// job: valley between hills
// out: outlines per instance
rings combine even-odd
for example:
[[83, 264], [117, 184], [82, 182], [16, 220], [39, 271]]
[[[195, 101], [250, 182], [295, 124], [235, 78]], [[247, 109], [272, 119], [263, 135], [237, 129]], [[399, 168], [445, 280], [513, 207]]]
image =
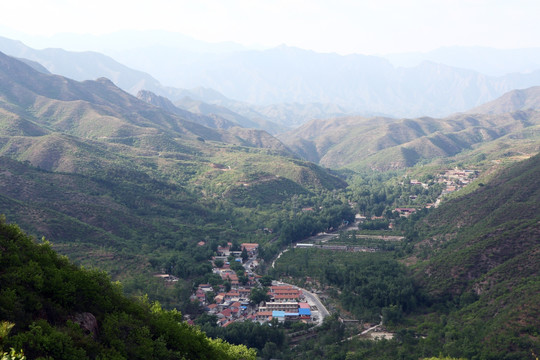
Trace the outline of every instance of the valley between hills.
[[[335, 108], [332, 116], [309, 120], [292, 129], [261, 115], [261, 108], [221, 98], [220, 102], [206, 102], [191, 93], [173, 101], [165, 96], [182, 91], [164, 87], [156, 81], [147, 89], [123, 89], [104, 77], [81, 81], [53, 73], [37, 62], [44, 52], [26, 50], [33, 55], [31, 61], [0, 54], [0, 350], [13, 358], [96, 359], [169, 359], [186, 358], [217, 359], [529, 359], [540, 355], [540, 86], [513, 91], [469, 110], [440, 117], [359, 116]], [[126, 73], [150, 83], [150, 78], [126, 68]]]

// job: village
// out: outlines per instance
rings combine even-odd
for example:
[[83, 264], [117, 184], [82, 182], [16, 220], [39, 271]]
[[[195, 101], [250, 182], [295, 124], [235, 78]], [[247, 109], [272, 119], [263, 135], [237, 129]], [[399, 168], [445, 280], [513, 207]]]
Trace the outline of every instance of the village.
[[[451, 170], [447, 170], [438, 174], [436, 180], [437, 183], [444, 186], [443, 190], [434, 203], [429, 203], [424, 206], [427, 208], [438, 207], [444, 197], [466, 186], [478, 176], [478, 170], [464, 170], [457, 168]], [[400, 207], [393, 210], [401, 216], [407, 217], [411, 214], [417, 211], [417, 208], [411, 207]], [[413, 179], [409, 181], [411, 185], [421, 186], [425, 189], [429, 188], [429, 184]], [[411, 195], [410, 200], [415, 201], [417, 196]]]
[[[235, 322], [251, 321], [261, 323], [268, 323], [274, 320], [280, 322], [301, 322], [311, 324], [322, 324], [322, 321], [329, 313], [317, 296], [295, 286], [274, 281], [256, 274], [254, 270], [259, 266], [258, 257], [259, 243], [243, 243], [235, 247], [231, 242], [224, 246], [218, 246], [216, 254], [212, 259], [213, 271], [222, 281], [220, 285], [204, 284], [199, 284], [191, 297], [191, 301], [197, 301], [202, 307], [206, 313], [217, 316], [217, 326], [226, 327]], [[461, 170], [457, 168], [453, 170], [447, 170], [438, 174], [435, 182], [444, 185], [444, 189], [435, 203], [426, 204], [426, 208], [437, 207], [444, 196], [460, 189], [468, 184], [477, 177], [478, 173], [474, 170]], [[324, 243], [338, 234], [318, 234], [320, 243], [298, 243], [294, 247], [317, 247], [323, 249], [336, 251], [375, 252], [375, 248], [345, 245], [328, 245]], [[393, 210], [401, 216], [407, 217], [418, 210], [413, 207], [406, 207]], [[157, 275], [166, 281], [173, 282], [178, 280], [173, 275]], [[358, 223], [365, 221], [365, 217], [358, 215], [354, 224], [346, 224], [351, 228], [356, 227]], [[412, 179], [409, 184], [429, 188], [428, 184]], [[403, 236], [383, 236], [384, 240], [401, 240]]]
[[303, 290], [291, 285], [271, 281], [267, 283], [262, 280], [260, 275], [256, 275], [253, 270], [258, 267], [258, 243], [242, 243], [239, 250], [233, 250], [233, 244], [229, 243], [225, 246], [218, 246], [217, 255], [212, 258], [213, 268], [213, 273], [219, 275], [225, 284], [214, 286], [210, 284], [199, 284], [191, 299], [198, 301], [208, 314], [215, 315], [219, 326], [226, 327], [234, 322], [250, 321], [261, 323], [266, 323], [275, 320], [279, 322], [288, 322], [321, 323], [323, 317], [319, 315], [319, 308], [321, 304], [311, 299], [312, 294], [305, 295]]

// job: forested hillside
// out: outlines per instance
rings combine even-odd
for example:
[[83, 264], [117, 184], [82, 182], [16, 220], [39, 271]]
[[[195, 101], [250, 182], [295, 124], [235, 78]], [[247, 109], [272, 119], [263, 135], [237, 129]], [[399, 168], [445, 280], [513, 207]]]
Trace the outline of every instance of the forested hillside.
[[111, 282], [106, 273], [96, 270], [83, 270], [71, 264], [67, 258], [56, 254], [47, 243], [37, 244], [16, 226], [7, 224], [2, 216], [0, 220], [0, 317], [3, 332], [0, 336], [0, 351], [12, 348], [23, 351], [28, 359], [46, 358], [55, 359], [101, 359], [105, 358], [126, 359], [255, 359], [255, 351], [242, 346], [233, 346], [218, 340], [209, 339], [201, 332], [183, 321], [180, 313], [176, 311], [163, 311], [158, 302], [149, 302], [147, 298], [132, 300], [122, 296], [121, 284]]
[[[473, 291], [479, 295], [485, 292], [510, 274], [535, 275], [540, 270], [538, 266], [528, 267], [538, 260], [540, 246], [540, 163], [540, 154], [529, 159], [503, 170], [489, 182], [480, 185], [476, 191], [449, 201], [416, 225], [423, 240], [418, 246], [428, 248], [428, 260], [419, 267], [423, 273], [422, 280], [434, 292], [452, 294]], [[520, 269], [507, 268], [511, 262]]]
[[489, 358], [526, 358], [531, 352], [538, 354], [540, 345], [538, 337], [540, 306], [540, 181], [540, 154], [509, 167], [471, 193], [450, 201], [439, 208], [417, 224], [420, 242], [415, 246], [428, 258], [414, 265], [417, 282], [437, 301], [452, 299], [456, 308], [447, 315], [442, 331], [453, 330], [438, 341], [444, 341], [451, 355], [457, 354], [459, 348], [462, 355], [471, 358], [479, 354]]
[[[275, 275], [320, 291], [343, 318], [352, 317], [376, 324], [381, 316], [386, 331], [390, 331], [394, 339], [373, 342], [368, 335], [362, 336], [336, 321], [327, 323], [332, 330], [319, 332], [317, 339], [300, 344], [293, 352], [298, 359], [322, 358], [372, 359], [415, 359], [436, 356], [471, 359], [533, 359], [540, 351], [538, 332], [540, 328], [540, 185], [540, 154], [525, 161], [501, 168], [477, 183], [476, 190], [455, 196], [435, 209], [420, 211], [406, 219], [396, 220], [393, 231], [401, 231], [405, 238], [401, 242], [369, 239], [369, 235], [343, 234], [327, 243], [366, 246], [376, 252], [351, 253], [312, 248], [296, 248], [285, 253], [276, 264]], [[356, 191], [365, 194], [366, 188], [358, 187]]]

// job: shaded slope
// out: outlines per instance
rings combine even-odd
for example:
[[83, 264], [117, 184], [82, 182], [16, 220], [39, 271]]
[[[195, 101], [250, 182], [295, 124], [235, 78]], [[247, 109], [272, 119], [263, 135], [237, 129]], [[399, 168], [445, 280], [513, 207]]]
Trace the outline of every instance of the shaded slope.
[[[421, 229], [434, 235], [433, 240], [439, 239], [443, 245], [434, 247], [441, 253], [436, 253], [422, 271], [427, 275], [426, 281], [434, 291], [454, 293], [473, 289], [480, 294], [492, 286], [490, 276], [482, 277], [518, 257], [525, 259], [536, 254], [540, 246], [540, 183], [538, 179], [540, 175], [540, 154], [504, 170], [492, 180], [474, 192], [450, 201], [429, 215]], [[521, 262], [522, 266], [527, 267], [526, 263]], [[514, 266], [520, 266], [518, 261]]]
[[428, 335], [428, 342], [437, 341], [443, 343], [445, 352], [451, 356], [508, 359], [526, 358], [540, 350], [540, 341], [537, 330], [540, 325], [540, 225], [540, 154], [505, 169], [475, 191], [445, 203], [431, 213], [417, 225], [421, 240], [417, 245], [417, 255], [424, 253], [427, 259], [416, 264], [414, 271], [417, 280], [440, 308], [444, 303], [450, 313], [440, 316], [441, 322], [433, 328], [433, 322], [427, 326], [433, 332]]

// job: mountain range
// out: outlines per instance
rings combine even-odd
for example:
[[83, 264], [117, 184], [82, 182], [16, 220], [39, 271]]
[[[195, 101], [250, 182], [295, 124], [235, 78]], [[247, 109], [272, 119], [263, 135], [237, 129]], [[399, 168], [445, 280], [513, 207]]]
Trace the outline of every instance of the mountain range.
[[[465, 116], [457, 115], [441, 119], [426, 118], [394, 120], [390, 118], [350, 117], [340, 116], [347, 112], [344, 107], [319, 104], [290, 104], [255, 106], [233, 101], [217, 92], [200, 88], [190, 91], [166, 88], [149, 75], [130, 69], [103, 55], [96, 53], [73, 53], [57, 49], [34, 50], [14, 41], [3, 39], [2, 47], [10, 49], [19, 56], [27, 56], [33, 61], [38, 60], [49, 66], [50, 70], [65, 68], [64, 72], [73, 74], [80, 78], [102, 74], [104, 69], [120, 83], [132, 91], [145, 85], [158, 92], [151, 96], [149, 90], [138, 90], [140, 97], [193, 122], [215, 129], [231, 129], [237, 127], [266, 129], [274, 134], [284, 130], [268, 119], [272, 119], [288, 125], [299, 125], [299, 119], [327, 117], [331, 113], [341, 115], [333, 120], [316, 120], [286, 134], [280, 135], [281, 139], [300, 156], [328, 167], [337, 168], [351, 164], [355, 166], [371, 166], [377, 168], [388, 168], [408, 166], [434, 157], [453, 156], [465, 150], [470, 150], [478, 144], [493, 140], [517, 136], [530, 138], [536, 118], [525, 102], [520, 108], [509, 105], [500, 109], [499, 113], [515, 110], [527, 110], [523, 114], [516, 116], [524, 119], [507, 118], [494, 120], [485, 115], [472, 121]], [[300, 69], [299, 60], [303, 59], [309, 62], [306, 56], [317, 56], [321, 55], [290, 48], [281, 48], [267, 51], [266, 55], [278, 61], [285, 68], [295, 65]], [[393, 69], [389, 64], [383, 66], [377, 57], [349, 57], [349, 66], [376, 66], [389, 71]], [[452, 78], [452, 69], [431, 63], [432, 79]], [[371, 143], [363, 141], [361, 146], [354, 145], [358, 137], [363, 135], [368, 130]], [[436, 105], [435, 99], [430, 100], [428, 95], [423, 99], [409, 99], [408, 104], [419, 104], [427, 100]], [[236, 130], [236, 137], [251, 137], [256, 133]], [[479, 106], [468, 111], [474, 113], [493, 113]], [[337, 55], [325, 55], [329, 62], [343, 60]], [[323, 57], [310, 67], [313, 71], [324, 64]], [[519, 97], [530, 99], [531, 95], [518, 95], [514, 93], [512, 103]], [[526, 133], [513, 134], [521, 125]], [[488, 77], [468, 71], [477, 79]], [[263, 57], [252, 55], [253, 61], [262, 61]], [[223, 138], [223, 134], [213, 134], [212, 139]], [[176, 91], [179, 99], [175, 101], [171, 91]], [[462, 93], [462, 107], [468, 102]], [[523, 121], [522, 125], [511, 124], [512, 121]], [[504, 142], [495, 147], [501, 149], [506, 146]], [[378, 79], [376, 72], [369, 75]], [[44, 70], [34, 63], [34, 68]], [[535, 81], [532, 75], [527, 81]], [[251, 138], [251, 144], [259, 143]], [[496, 105], [506, 100], [497, 100]], [[229, 52], [221, 56], [231, 56]], [[420, 86], [417, 81], [410, 80]], [[531, 152], [529, 148], [524, 151]]]
[[140, 90], [148, 90], [166, 98], [181, 108], [186, 98], [225, 108], [235, 113], [235, 117], [248, 119], [259, 128], [274, 133], [282, 131], [284, 127], [297, 127], [308, 120], [350, 115], [402, 117], [432, 116], [444, 117], [456, 112], [464, 111], [492, 100], [508, 91], [540, 85], [540, 70], [535, 68], [526, 73], [506, 73], [500, 76], [489, 76], [477, 71], [434, 62], [424, 61], [411, 67], [395, 67], [386, 59], [377, 56], [324, 54], [285, 46], [264, 50], [254, 50], [232, 47], [227, 50], [213, 51], [208, 47], [198, 50], [176, 47], [121, 47], [116, 51], [108, 51], [117, 59], [94, 52], [71, 52], [59, 49], [34, 50], [18, 42], [3, 38], [0, 42], [0, 50], [10, 55], [39, 62], [52, 72], [78, 80], [86, 80], [107, 77], [120, 87], [134, 95]]
[[331, 168], [350, 167], [357, 168], [366, 166], [379, 169], [402, 168], [439, 158], [447, 158], [463, 153], [477, 154], [482, 150], [484, 155], [492, 153], [497, 157], [504, 153], [508, 156], [522, 152], [533, 154], [540, 150], [538, 146], [540, 123], [539, 101], [540, 87], [535, 87], [524, 90], [516, 90], [504, 95], [500, 98], [464, 113], [444, 118], [436, 118], [424, 117], [413, 119], [346, 117], [324, 120], [314, 120], [279, 136], [288, 147], [304, 158]]
[[[437, 208], [397, 220], [407, 231], [398, 251], [386, 254], [409, 265], [407, 276], [413, 277], [423, 306], [416, 314], [404, 313], [396, 304], [385, 304], [385, 309], [409, 317], [399, 325], [393, 346], [417, 346], [454, 356], [496, 358], [501, 354], [522, 358], [538, 348], [538, 219], [540, 160], [540, 121], [540, 86], [512, 91], [493, 101], [450, 116], [409, 118], [346, 116], [309, 122], [277, 138], [254, 125], [279, 126], [253, 120], [261, 107], [233, 101], [213, 90], [201, 88], [177, 99], [163, 95], [164, 88], [156, 81], [154, 91], [138, 89], [135, 96], [106, 78], [78, 81], [55, 73], [48, 68], [57, 63], [55, 50], [30, 52], [36, 55], [23, 60], [0, 53], [0, 212], [23, 226], [31, 235], [51, 238], [56, 249], [81, 263], [109, 270], [116, 280], [144, 274], [148, 277], [125, 282], [134, 292], [153, 288], [151, 272], [173, 272], [181, 278], [178, 285], [153, 287], [173, 308], [181, 298], [186, 309], [190, 306], [189, 296], [194, 283], [215, 281], [209, 260], [219, 245], [247, 240], [261, 242], [261, 259], [271, 259], [281, 248], [317, 232], [339, 226], [354, 217], [348, 192], [361, 191], [371, 198], [384, 198], [389, 188], [351, 187], [329, 167], [351, 176], [355, 170], [369, 171], [371, 184], [385, 178], [378, 171], [462, 158], [499, 164], [499, 160], [517, 155], [531, 158], [478, 180], [469, 192], [461, 192]], [[91, 307], [102, 321], [121, 306], [112, 306], [109, 298], [131, 307], [100, 328], [113, 329], [133, 323], [122, 320], [130, 311], [138, 329], [161, 317], [159, 308], [145, 304], [154, 316], [126, 302], [101, 274], [77, 272], [66, 261], [53, 255], [48, 245], [30, 246], [31, 240], [0, 217], [0, 231], [11, 236], [2, 240], [13, 256], [0, 256], [13, 271], [1, 274], [14, 290], [2, 291], [0, 310], [16, 322], [24, 317], [24, 331], [37, 332], [51, 319], [82, 343], [92, 344], [69, 326], [68, 316]], [[403, 88], [388, 90], [383, 80], [378, 91], [403, 97], [412, 106], [450, 95], [434, 88], [442, 78], [454, 92], [466, 78], [481, 88], [494, 79], [467, 70], [457, 82], [454, 69], [434, 63], [415, 68], [418, 78], [408, 71], [401, 72]], [[297, 49], [281, 48], [264, 52], [281, 60], [284, 79], [265, 77], [266, 84], [292, 83], [290, 67], [310, 78], [317, 70], [340, 62], [341, 56], [310, 54], [319, 60], [309, 63], [309, 55]], [[348, 56], [350, 72], [356, 67], [385, 70], [390, 79], [398, 70], [374, 57]], [[270, 105], [275, 117], [295, 117], [299, 108], [309, 114], [314, 108], [300, 102], [293, 107]], [[119, 64], [98, 54], [80, 54], [80, 70], [88, 56], [110, 70]], [[107, 285], [107, 295], [99, 299], [108, 309], [95, 305], [96, 281]], [[260, 52], [247, 51], [252, 58], [241, 67], [259, 70]], [[64, 274], [40, 277], [42, 263], [49, 270], [53, 263]], [[118, 66], [115, 80], [134, 84], [139, 72], [132, 79], [118, 74], [132, 70]], [[380, 74], [374, 71], [353, 79], [366, 84]], [[320, 116], [332, 107], [337, 113], [345, 109], [331, 102], [320, 106]], [[75, 71], [74, 54], [60, 50]], [[40, 57], [51, 51], [51, 64], [44, 66]], [[512, 82], [508, 77], [492, 88], [499, 90]], [[432, 87], [431, 98], [413, 90]], [[11, 237], [21, 242], [26, 252], [15, 248]], [[250, 117], [228, 108], [225, 104], [243, 109]], [[237, 59], [233, 52], [223, 52], [221, 58]], [[384, 98], [369, 93], [374, 105]], [[31, 278], [20, 271], [27, 262]], [[317, 93], [316, 84], [310, 82], [311, 96]], [[65, 285], [61, 278], [79, 277]], [[156, 334], [155, 349], [164, 344]], [[321, 77], [330, 83], [335, 72]], [[263, 96], [264, 90], [254, 90], [254, 96]], [[134, 342], [151, 336], [149, 330]], [[242, 76], [238, 68], [230, 75]], [[347, 89], [341, 89], [343, 96], [350, 96]], [[177, 315], [167, 318], [177, 324]], [[18, 261], [30, 255], [32, 261]], [[17, 327], [15, 337], [24, 333]], [[344, 342], [331, 342], [333, 348]]]
[[118, 52], [117, 57], [120, 61], [153, 74], [161, 81], [166, 81], [173, 86], [190, 87], [201, 86], [215, 89], [230, 98], [256, 105], [265, 105], [286, 103], [315, 104], [331, 104], [341, 107], [348, 113], [381, 114], [392, 116], [445, 116], [458, 111], [463, 111], [491, 100], [510, 90], [528, 87], [540, 84], [540, 73], [536, 71], [526, 74], [506, 74], [500, 77], [490, 77], [478, 72], [432, 62], [423, 62], [413, 67], [396, 68], [387, 60], [377, 56], [324, 54], [290, 47], [283, 46], [273, 49], [223, 53], [205, 57], [199, 53], [197, 61], [186, 61], [184, 52], [168, 53], [162, 62], [156, 60], [156, 54], [140, 49], [123, 55]]
[[381, 56], [390, 61], [394, 66], [401, 67], [411, 67], [416, 66], [425, 61], [443, 64], [453, 67], [472, 70], [490, 76], [498, 77], [514, 73], [529, 73], [540, 69], [540, 48], [501, 49], [482, 47], [466, 47], [454, 46], [452, 47], [445, 47], [422, 53], [418, 52], [386, 54]]
[[[345, 186], [344, 181], [315, 165], [298, 159], [286, 146], [265, 131], [236, 127], [213, 129], [192, 121], [203, 116], [182, 112], [178, 115], [142, 101], [122, 90], [106, 79], [80, 82], [57, 75], [40, 73], [17, 59], [0, 54], [0, 157], [2, 161], [2, 212], [36, 233], [55, 238], [73, 238], [72, 230], [76, 227], [84, 243], [119, 245], [175, 228], [177, 233], [190, 238], [186, 229], [199, 226], [191, 223], [192, 214], [202, 214], [210, 223], [215, 213], [212, 203], [214, 198], [235, 202], [251, 201], [250, 205], [280, 203], [296, 194], [310, 194], [314, 191], [337, 189]], [[59, 218], [63, 219], [61, 228], [57, 226]], [[144, 207], [144, 203], [153, 205], [149, 210]], [[147, 213], [144, 221], [138, 216]]]

